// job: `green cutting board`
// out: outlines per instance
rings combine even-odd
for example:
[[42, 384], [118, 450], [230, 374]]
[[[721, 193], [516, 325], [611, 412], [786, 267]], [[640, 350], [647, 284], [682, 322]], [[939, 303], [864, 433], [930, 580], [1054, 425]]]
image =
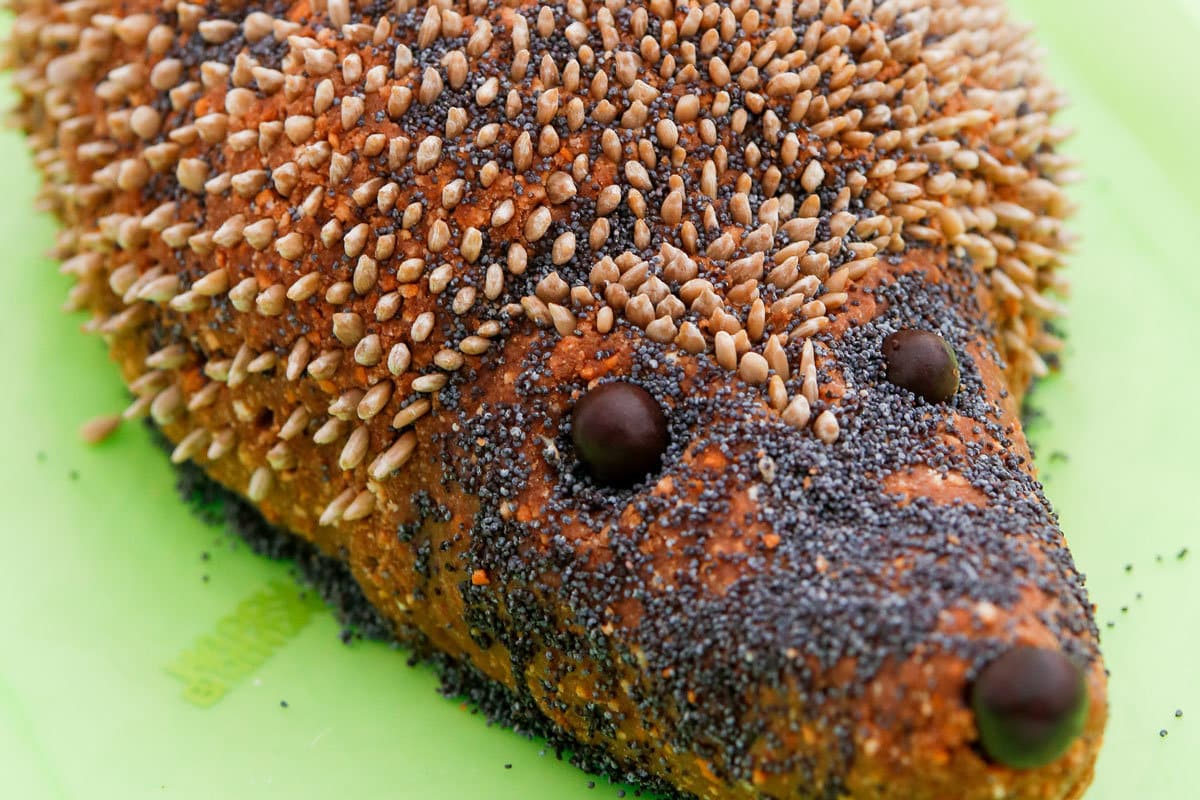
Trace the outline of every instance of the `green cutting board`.
[[[405, 654], [375, 643], [340, 644], [331, 614], [294, 600], [282, 607], [281, 633], [224, 665], [225, 685], [188, 683], [167, 671], [186, 654], [209, 653], [281, 591], [293, 597], [287, 567], [255, 556], [197, 520], [175, 496], [172, 469], [138, 426], [126, 427], [99, 448], [84, 447], [75, 432], [83, 420], [124, 407], [124, 393], [99, 341], [78, 335], [80, 320], [57, 312], [68, 284], [44, 254], [53, 239], [52, 221], [30, 210], [38, 179], [17, 135], [0, 135], [0, 271], [0, 621], [0, 798], [17, 800], [139, 798], [473, 798], [551, 800], [616, 797], [621, 788], [586, 775], [507, 730], [489, 727], [458, 702], [441, 698], [429, 669], [407, 667]], [[1200, 232], [1199, 108], [1191, 85], [1200, 72], [1200, 0], [1022, 0], [1018, 12], [1038, 25], [1051, 70], [1075, 100], [1067, 119], [1081, 131], [1071, 146], [1089, 177], [1076, 189], [1082, 245], [1073, 261], [1070, 338], [1064, 371], [1036, 393], [1043, 415], [1033, 428], [1045, 480], [1097, 605], [1111, 680], [1112, 716], [1090, 800], [1184, 800], [1200, 793], [1200, 549], [1197, 545], [1200, 437], [1196, 406], [1200, 383], [1200, 272], [1193, 235]]]

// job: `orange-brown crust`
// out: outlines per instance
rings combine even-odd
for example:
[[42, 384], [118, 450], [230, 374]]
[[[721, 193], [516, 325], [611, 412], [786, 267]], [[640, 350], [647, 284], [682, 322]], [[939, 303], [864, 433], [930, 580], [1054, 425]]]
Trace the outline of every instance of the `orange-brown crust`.
[[[1072, 800], [1085, 790], [1107, 718], [1103, 663], [1094, 661], [1087, 677], [1091, 708], [1084, 733], [1063, 758], [1040, 770], [1019, 772], [988, 764], [972, 749], [976, 735], [973, 717], [963, 702], [968, 664], [950, 655], [929, 653], [887, 667], [875, 675], [867, 694], [844, 712], [862, 723], [857, 735], [858, 755], [846, 780], [847, 793], [856, 800], [880, 798], [988, 800], [1001, 790], [1011, 797]], [[536, 659], [522, 676], [512, 674], [512, 658], [500, 644], [482, 651], [468, 632], [459, 586], [462, 575], [448, 572], [435, 601], [415, 600], [414, 548], [395, 542], [394, 529], [414, 516], [401, 491], [390, 492], [380, 515], [355, 525], [316, 527], [311, 513], [319, 487], [293, 480], [285, 491], [258, 505], [267, 519], [318, 543], [328, 553], [342, 553], [373, 604], [398, 624], [415, 626], [436, 648], [457, 658], [467, 658], [489, 677], [509, 687], [527, 687], [551, 719], [582, 741], [612, 747], [614, 743], [588, 740], [586, 716], [579, 707], [556, 711], [542, 684], [547, 674]], [[799, 776], [762, 773], [751, 785], [728, 785], [701, 759], [665, 748], [660, 752], [680, 788], [705, 798], [792, 797], [806, 785]], [[986, 607], [975, 615], [947, 614], [942, 631], [988, 635], [1029, 645], [1054, 646], [1057, 638], [1029, 615], [1050, 610], [1053, 599], [1031, 592], [1026, 602], [1011, 608]], [[927, 467], [883, 477], [880, 490], [927, 498], [937, 503], [979, 502], [980, 492], [953, 473], [946, 477]], [[602, 700], [612, 710], [629, 715], [623, 741], [661, 747], [661, 726], [670, 721], [642, 719], [629, 697], [591, 695], [587, 682], [575, 678], [556, 684], [553, 700], [570, 704]], [[587, 335], [558, 341], [553, 361], [558, 376], [582, 375], [591, 380], [627, 372], [632, 354], [619, 350], [599, 365], [591, 355], [601, 347]], [[453, 564], [465, 542], [443, 551], [435, 545], [451, 541], [455, 532], [469, 529], [479, 507], [472, 496], [449, 493], [437, 497], [453, 514], [445, 523], [427, 523], [424, 531], [444, 564]], [[480, 380], [488, 388], [479, 399], [480, 405], [514, 401], [512, 386], [527, 339], [510, 339], [511, 368]], [[230, 488], [245, 485], [256, 466], [255, 460], [225, 459], [208, 467], [209, 474]], [[782, 751], [804, 748], [816, 754], [834, 746], [831, 732], [805, 726], [800, 741], [781, 727]], [[549, 477], [531, 480], [528, 490], [514, 501], [516, 519], [535, 518], [545, 503]], [[656, 567], [669, 575], [673, 564], [666, 542], [677, 530], [650, 528]], [[789, 699], [774, 693], [753, 700], [763, 717], [788, 722]], [[590, 529], [567, 529], [561, 534], [597, 559], [606, 558]], [[430, 460], [414, 464], [412, 488], [437, 485], [439, 463]], [[424, 441], [446, 432], [437, 415], [417, 423], [418, 436]], [[672, 485], [669, 489], [682, 505], [693, 501], [701, 485]], [[979, 361], [997, 395], [1007, 385], [994, 365]], [[113, 350], [133, 366], [145, 358], [145, 349]], [[532, 436], [526, 452], [532, 461], [540, 460], [541, 445]], [[648, 677], [631, 670], [620, 678], [635, 685]], [[717, 453], [705, 466], [719, 472], [726, 461]], [[776, 756], [765, 747], [755, 755], [768, 765]], [[187, 430], [168, 425], [167, 436], [177, 441]], [[724, 582], [717, 573], [710, 578], [714, 590]], [[566, 414], [571, 398], [563, 396], [560, 409]], [[743, 540], [730, 540], [724, 547], [741, 548]], [[636, 624], [636, 615], [624, 614], [625, 621]], [[579, 663], [579, 672], [588, 673], [587, 661]], [[320, 457], [315, 448], [301, 457]], [[262, 398], [267, 408], [275, 405], [272, 398]], [[837, 669], [826, 680], [837, 683]]]
[[[1086, 788], [1105, 722], [1104, 674], [1085, 609], [1060, 575], [1062, 540], [1028, 537], [1023, 565], [1063, 580], [1062, 597], [1025, 575], [1012, 603], [948, 603], [919, 645], [859, 674], [853, 657], [822, 665], [812, 654], [788, 655], [796, 671], [740, 687], [741, 725], [758, 733], [734, 758], [710, 740], [679, 746], [683, 721], [714, 687], [697, 685], [679, 697], [664, 689], [675, 676], [647, 670], [643, 617], [684, 578], [691, 544], [704, 552], [694, 585], [713, 598], [744, 589], [756, 570], [787, 569], [797, 531], [776, 529], [765, 518], [733, 523], [760, 511], [759, 481], [723, 480], [753, 443], [683, 447], [669, 473], [627, 498], [602, 531], [579, 516], [549, 531], [535, 524], [554, 510], [562, 474], [549, 455], [578, 392], [599, 380], [635, 374], [646, 357], [645, 323], [624, 307], [633, 293], [602, 280], [573, 304], [569, 336], [546, 332], [539, 290], [500, 310], [476, 305], [420, 342], [411, 333], [423, 313], [448, 314], [428, 275], [403, 283], [396, 272], [403, 260], [429, 257], [435, 217], [457, 233], [487, 229], [490, 242], [522, 241], [555, 173], [573, 173], [577, 201], [550, 205], [553, 223], [570, 228], [577, 210], [626, 178], [611, 159], [597, 154], [580, 175], [575, 156], [596, 152], [601, 130], [590, 124], [569, 135], [532, 170], [505, 171], [450, 209], [429, 208], [419, 224], [377, 233], [390, 216], [363, 210], [348, 190], [328, 192], [310, 216], [294, 214], [299, 199], [329, 182], [329, 162], [296, 168], [293, 194], [283, 197], [267, 183], [255, 194], [174, 192], [176, 223], [197, 216], [200, 238], [174, 246], [152, 227], [126, 231], [125, 222], [146, 219], [155, 184], [128, 190], [71, 142], [58, 106], [70, 104], [69, 118], [94, 120], [80, 138], [114, 145], [99, 159], [109, 165], [136, 162], [146, 145], [121, 131], [131, 118], [114, 116], [95, 84], [117, 64], [156, 65], [165, 54], [144, 52], [147, 38], [91, 16], [91, 6], [23, 2], [15, 38], [17, 55], [26, 58], [24, 119], [53, 184], [46, 200], [69, 226], [62, 255], [75, 257], [85, 291], [78, 304], [92, 310], [130, 384], [148, 375], [147, 359], [169, 344], [186, 344], [184, 361], [166, 370], [186, 401], [221, 380], [204, 371], [222, 359], [226, 376], [254, 355], [277, 353], [277, 366], [217, 390], [217, 401], [157, 420], [175, 444], [202, 433], [203, 445], [186, 453], [227, 488], [252, 494], [263, 516], [345, 560], [372, 603], [398, 627], [536, 702], [541, 712], [573, 737], [698, 797], [823, 797], [836, 790], [856, 800], [988, 800], [997, 797], [1073, 800]], [[994, 120], [961, 137], [994, 156], [997, 209], [1018, 219], [995, 238], [968, 232], [952, 247], [958, 212], [998, 215], [947, 189], [928, 228], [911, 203], [895, 200], [923, 250], [881, 234], [851, 280], [816, 260], [826, 299], [844, 290], [842, 309], [791, 342], [819, 341], [815, 364], [822, 376], [813, 411], [853, 409], [848, 372], [862, 371], [839, 347], [860, 328], [891, 319], [885, 289], [908, 282], [920, 291], [955, 291], [952, 311], [972, 324], [962, 355], [975, 369], [971, 411], [951, 411], [932, 434], [944, 459], [869, 476], [880, 497], [991, 512], [1030, 497], [1002, 497], [964, 472], [993, 455], [1024, 459], [1011, 478], [1033, 494], [1032, 466], [1016, 413], [1029, 377], [1040, 368], [1040, 290], [1054, 283], [1047, 241], [1058, 242], [1058, 229], [1029, 233], [1000, 145], [988, 144]], [[1073, 647], [1089, 656], [1090, 711], [1084, 733], [1063, 757], [1043, 768], [1019, 772], [989, 763], [976, 749], [977, 731], [964, 695], [978, 656], [939, 643], [958, 639]], [[374, 280], [337, 302], [291, 302], [283, 315], [234, 312], [228, 303], [175, 308], [165, 301], [126, 302], [112, 286], [117, 269], [180, 275], [179, 291], [222, 269], [231, 288], [251, 278], [258, 309], [312, 269], [323, 282], [352, 281], [355, 261], [319, 244], [325, 226], [338, 219], [344, 233], [365, 218], [373, 224], [365, 254], [393, 235]], [[184, 136], [173, 159], [208, 157], [231, 175], [301, 163], [301, 147], [326, 141], [334, 154], [363, 152], [370, 134], [411, 132], [390, 117], [387, 93], [366, 97], [363, 124], [344, 130], [336, 111], [317, 115], [302, 146], [260, 124], [313, 114], [313, 80], [295, 96], [255, 97], [236, 127], [260, 133], [246, 149]], [[482, 356], [467, 355], [468, 382], [452, 403], [431, 392], [433, 410], [411, 423], [417, 450], [397, 474], [375, 480], [370, 467], [398, 439], [391, 418], [457, 337], [495, 319], [508, 331]], [[529, 469], [503, 503], [469, 491], [473, 471], [497, 441], [469, 438], [463, 428], [488, 408], [522, 407], [530, 353], [542, 355], [540, 413], [512, 455]], [[556, 593], [566, 582], [550, 558], [565, 542], [576, 562], [598, 572], [614, 568], [619, 535], [636, 536], [645, 571], [641, 593], [595, 609]], [[386, 360], [360, 365], [332, 329], [333, 313], [357, 313], [384, 342], [405, 342], [413, 368], [390, 374]], [[698, 319], [706, 350], [661, 348], [692, 397], [726, 397], [710, 354], [723, 317]], [[312, 432], [336, 399], [391, 382], [387, 411], [349, 422], [334, 447], [313, 443]], [[30, 23], [75, 25], [74, 44], [80, 53], [88, 30], [102, 56], [65, 79], [74, 96], [62, 98], [48, 44]], [[487, 517], [522, 531], [520, 558], [545, 568], [533, 580], [480, 557], [476, 526]], [[374, 54], [332, 27], [311, 28], [312, 7], [302, 1], [286, 7], [286, 16], [338, 62], [364, 52], [362, 70], [392, 61], [392, 50]], [[642, 497], [687, 508], [719, 492], [725, 521], [702, 537], [676, 521], [643, 515]], [[759, 287], [738, 284], [730, 260], [692, 251], [680, 243], [715, 283], [738, 328]], [[464, 168], [448, 158], [399, 187], [397, 206], [438, 195]], [[330, 373], [286, 381], [279, 374], [300, 338], [316, 354], [338, 350], [342, 359]], [[239, 214], [272, 221], [268, 244], [212, 244], [220, 224]], [[700, 126], [680, 125], [679, 146], [662, 155], [693, 186], [704, 180], [686, 154], [706, 151]], [[537, 4], [517, 3], [495, 10], [496, 40], [470, 62], [485, 67], [512, 57], [498, 32]], [[227, 107], [232, 90], [219, 86], [199, 90], [176, 121], [180, 126]], [[830, 175], [874, 151], [849, 138], [829, 156], [815, 136], [809, 144]], [[528, 657], [471, 627], [485, 594], [499, 632], [521, 631]], [[523, 630], [510, 603], [524, 591], [559, 628]], [[720, 426], [734, 407], [778, 414], [776, 400], [751, 387], [707, 423]], [[982, 270], [1007, 239], [1034, 267], [1009, 254], [984, 283], [961, 266], [964, 252]], [[364, 429], [369, 456], [347, 470], [338, 466], [350, 427]], [[162, 92], [145, 83], [125, 87], [121, 110], [161, 102]], [[378, 163], [361, 157], [346, 167], [344, 181], [351, 188], [372, 180]], [[359, 519], [322, 518], [339, 497], [368, 509]], [[793, 307], [772, 306], [767, 330], [796, 330]], [[943, 115], [964, 112], [977, 75], [944, 101]], [[438, 256], [457, 276], [473, 273], [461, 245]], [[881, 64], [878, 81], [913, 81], [898, 57]], [[299, 407], [315, 422], [281, 444], [281, 431]], [[1039, 211], [1051, 220], [1064, 200], [1039, 183]], [[901, 576], [926, 554], [897, 546], [893, 568]], [[602, 655], [563, 651], [561, 632], [587, 639]], [[275, 246], [290, 232], [304, 237], [304, 254], [289, 258]], [[740, 245], [754, 228], [723, 219], [720, 231]], [[375, 325], [381, 296], [399, 295], [399, 312]], [[811, 705], [807, 695], [845, 685], [858, 690]], [[204, 460], [205, 449], [221, 435], [234, 444], [232, 452]], [[326, 74], [337, 97], [349, 97], [350, 85], [336, 68]], [[487, 228], [505, 199], [514, 200], [512, 221]], [[596, 727], [597, 707], [617, 721], [612, 732]], [[416, 68], [392, 82], [420, 89]], [[419, 490], [441, 511], [434, 517], [420, 510]], [[184, 51], [194, 36], [176, 34], [170, 52]], [[634, 324], [602, 322], [602, 306]], [[854, 566], [831, 561], [816, 572], [834, 574]], [[740, 192], [740, 177], [730, 172], [721, 185]], [[283, 73], [305, 74], [296, 54]], [[761, 47], [766, 33], [747, 32], [745, 40]], [[826, 25], [860, 25], [850, 13]], [[396, 530], [415, 524], [418, 531], [406, 541]], [[795, 437], [812, 445], [812, 426]], [[411, 133], [415, 152], [427, 129]], [[511, 149], [518, 130], [502, 130]], [[896, 186], [872, 177], [881, 192]]]

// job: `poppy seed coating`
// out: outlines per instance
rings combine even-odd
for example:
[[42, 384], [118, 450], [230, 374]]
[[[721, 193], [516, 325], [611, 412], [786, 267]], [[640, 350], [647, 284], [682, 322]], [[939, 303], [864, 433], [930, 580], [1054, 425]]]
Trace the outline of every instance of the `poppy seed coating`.
[[[1078, 798], [1086, 787], [1105, 724], [1104, 675], [1090, 603], [1032, 466], [1016, 412], [1030, 380], [1061, 345], [1045, 325], [1056, 314], [1072, 163], [1055, 149], [1067, 133], [1052, 120], [1062, 101], [998, 0], [570, 0], [274, 1], [265, 5], [17, 0], [8, 61], [20, 99], [15, 115], [47, 180], [38, 201], [64, 223], [55, 251], [76, 282], [66, 305], [92, 314], [85, 328], [105, 340], [135, 398], [125, 417], [149, 417], [172, 443], [172, 461], [192, 464], [251, 503], [264, 520], [341, 562], [396, 637], [417, 643], [509, 722], [535, 719], [592, 753], [589, 763], [619, 776], [705, 798]], [[988, 759], [966, 688], [984, 666], [1021, 645], [1063, 652], [1082, 668], [1090, 702], [1082, 729], [1058, 759], [1027, 770]], [[571, 424], [572, 410], [603, 385], [635, 384], [661, 411], [666, 432], [655, 469], [626, 486], [593, 480]], [[884, 340], [909, 328], [938, 335], [958, 357], [958, 392], [932, 405], [887, 380]]]

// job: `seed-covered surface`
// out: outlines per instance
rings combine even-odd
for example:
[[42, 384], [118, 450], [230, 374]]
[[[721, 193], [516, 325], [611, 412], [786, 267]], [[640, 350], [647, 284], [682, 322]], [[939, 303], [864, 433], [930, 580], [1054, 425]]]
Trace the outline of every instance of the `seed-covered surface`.
[[[1059, 185], [1071, 175], [1051, 118], [1061, 100], [1041, 76], [1029, 42], [994, 0], [835, 0], [702, 2], [278, 2], [259, 7], [18, 1], [10, 54], [21, 102], [16, 112], [47, 178], [41, 202], [65, 222], [57, 252], [78, 282], [68, 301], [110, 345], [135, 397], [126, 417], [149, 416], [172, 441], [174, 461], [190, 461], [253, 502], [264, 516], [347, 562], [369, 599], [405, 638], [418, 639], [499, 684], [626, 775], [710, 797], [1078, 797], [1086, 785], [1104, 721], [1103, 675], [1089, 603], [1034, 474], [1015, 412], [1029, 380], [1059, 344], [1046, 329], [1070, 205]], [[1063, 650], [1088, 667], [1090, 714], [1083, 734], [1063, 757], [1036, 771], [1006, 770], [981, 756], [965, 687], [977, 670], [1014, 642]], [[641, 387], [663, 409], [669, 434], [659, 470], [628, 489], [595, 482], [572, 445], [571, 411], [590, 388], [618, 378]], [[959, 356], [960, 391], [935, 407], [886, 381], [883, 340], [904, 327], [936, 332]]]

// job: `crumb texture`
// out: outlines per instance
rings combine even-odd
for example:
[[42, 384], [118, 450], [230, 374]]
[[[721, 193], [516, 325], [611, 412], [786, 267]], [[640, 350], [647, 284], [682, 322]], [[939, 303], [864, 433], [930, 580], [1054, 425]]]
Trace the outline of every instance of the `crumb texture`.
[[[1030, 460], [1017, 412], [1028, 385], [1062, 346], [1054, 334], [1073, 164], [1055, 148], [1068, 133], [1053, 121], [1063, 99], [1043, 75], [1029, 38], [996, 0], [672, 0], [187, 2], [10, 0], [17, 13], [6, 54], [20, 99], [14, 114], [46, 179], [38, 203], [64, 223], [55, 250], [75, 282], [66, 308], [90, 313], [85, 328], [107, 342], [135, 399], [123, 416], [150, 419], [169, 439], [172, 460], [241, 496], [239, 528], [266, 531], [320, 573], [343, 564], [337, 590], [368, 632], [408, 640], [443, 663], [449, 681], [503, 717], [576, 744], [589, 767], [699, 798], [1076, 799], [1086, 789], [1105, 720], [1104, 675], [1090, 603]], [[1084, 732], [1061, 759], [1039, 769], [1009, 770], [982, 757], [966, 690], [983, 665], [1015, 644], [1063, 650], [1085, 667], [1091, 708]], [[617, 379], [635, 384], [662, 410], [650, 473], [597, 481], [576, 451], [571, 411], [588, 392]], [[888, 381], [884, 340], [911, 328], [941, 337], [956, 381], [917, 395]], [[87, 427], [97, 439], [116, 421]]]

